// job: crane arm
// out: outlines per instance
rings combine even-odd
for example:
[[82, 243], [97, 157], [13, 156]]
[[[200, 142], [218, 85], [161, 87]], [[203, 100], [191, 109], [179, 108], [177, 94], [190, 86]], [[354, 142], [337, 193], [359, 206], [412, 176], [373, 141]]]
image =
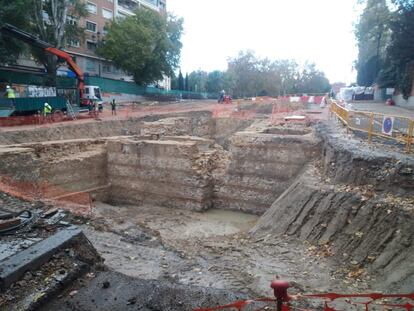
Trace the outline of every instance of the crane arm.
[[80, 69], [69, 54], [68, 53], [53, 47], [49, 47], [45, 49], [45, 51], [58, 57], [64, 60], [65, 60], [69, 67], [76, 75], [79, 83], [78, 85], [80, 93], [82, 100], [82, 93], [85, 85], [83, 72]]
[[42, 49], [46, 52], [50, 54], [54, 55], [61, 59], [65, 60], [71, 70], [76, 74], [78, 81], [78, 86], [80, 95], [80, 99], [82, 99], [84, 86], [85, 85], [83, 73], [68, 53], [54, 47], [50, 44], [29, 33], [22, 30], [12, 25], [5, 23], [0, 29], [1, 32], [6, 35], [20, 40], [28, 44]]

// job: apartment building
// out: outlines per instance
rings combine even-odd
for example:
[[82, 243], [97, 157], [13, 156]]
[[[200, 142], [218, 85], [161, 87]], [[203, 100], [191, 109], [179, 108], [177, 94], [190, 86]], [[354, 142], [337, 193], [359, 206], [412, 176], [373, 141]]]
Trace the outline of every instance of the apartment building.
[[160, 12], [165, 12], [166, 10], [166, 0], [120, 0], [116, 1], [116, 12], [117, 12], [116, 16], [121, 18], [130, 15], [132, 15], [134, 10], [138, 8], [143, 7], [151, 9]]
[[[85, 29], [85, 38], [82, 40], [74, 40], [67, 42], [67, 46], [65, 50], [71, 54], [78, 65], [85, 75], [128, 81], [132, 81], [132, 78], [116, 67], [113, 63], [101, 58], [96, 54], [96, 50], [101, 43], [107, 32], [107, 24], [117, 18], [122, 18], [133, 14], [133, 11], [138, 8], [143, 7], [154, 10], [161, 13], [166, 11], [166, 0], [85, 0], [89, 14], [86, 18], [78, 19], [68, 16], [67, 22], [77, 24]], [[19, 64], [28, 67], [38, 67], [30, 57], [24, 56], [19, 60]], [[166, 89], [170, 89], [170, 78], [166, 78], [157, 84]], [[58, 75], [71, 75], [70, 70], [63, 65], [58, 71]]]
[[110, 63], [101, 58], [96, 55], [96, 50], [104, 37], [107, 29], [107, 24], [115, 18], [116, 10], [116, 0], [95, 0], [87, 1], [85, 0], [89, 14], [85, 19], [77, 20], [69, 16], [68, 19], [68, 23], [74, 23], [78, 24], [85, 29], [85, 37], [82, 41], [78, 40], [67, 42], [67, 46], [66, 50], [71, 54], [78, 65], [86, 75], [103, 77], [115, 79], [128, 79], [123, 73]]

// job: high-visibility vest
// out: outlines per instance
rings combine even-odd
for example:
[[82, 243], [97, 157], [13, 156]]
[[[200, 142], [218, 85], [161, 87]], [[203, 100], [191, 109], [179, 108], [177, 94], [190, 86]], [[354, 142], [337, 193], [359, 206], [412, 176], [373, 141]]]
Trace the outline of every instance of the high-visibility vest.
[[6, 92], [7, 92], [7, 98], [11, 99], [15, 98], [15, 94], [13, 89], [9, 88]]
[[44, 114], [46, 114], [51, 113], [52, 109], [52, 107], [48, 104], [44, 106]]

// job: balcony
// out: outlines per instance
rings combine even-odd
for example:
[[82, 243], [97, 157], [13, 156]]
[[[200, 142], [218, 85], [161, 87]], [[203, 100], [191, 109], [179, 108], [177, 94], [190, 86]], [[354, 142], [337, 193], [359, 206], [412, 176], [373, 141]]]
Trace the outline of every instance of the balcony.
[[145, 6], [154, 10], [159, 11], [159, 0], [140, 0], [141, 4]]
[[133, 11], [142, 6], [159, 12], [160, 8], [159, 4], [160, 0], [119, 0], [118, 3], [118, 10], [121, 16], [129, 15], [133, 15]]
[[117, 15], [131, 15], [135, 14], [132, 12], [138, 8], [139, 8], [139, 4], [137, 1], [129, 0], [119, 0], [118, 3], [118, 10], [120, 14]]

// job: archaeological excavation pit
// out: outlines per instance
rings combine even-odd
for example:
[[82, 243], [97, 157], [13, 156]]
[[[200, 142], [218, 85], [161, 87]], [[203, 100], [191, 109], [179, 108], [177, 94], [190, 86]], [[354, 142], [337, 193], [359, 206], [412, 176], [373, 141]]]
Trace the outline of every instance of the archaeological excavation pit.
[[[66, 210], [68, 222], [76, 224], [104, 260], [106, 271], [87, 281], [90, 286], [75, 284], [66, 293], [76, 290], [80, 294], [51, 300], [42, 310], [53, 310], [53, 306], [64, 301], [66, 310], [74, 310], [74, 306], [87, 310], [93, 305], [106, 310], [96, 299], [87, 298], [100, 290], [101, 282], [139, 285], [164, 283], [185, 296], [190, 287], [202, 288], [215, 297], [209, 300], [194, 298], [183, 310], [205, 303], [224, 303], [240, 297], [257, 297], [271, 294], [269, 284], [275, 276], [291, 281], [291, 293], [344, 292], [396, 289], [409, 292], [413, 290], [414, 279], [412, 232], [413, 158], [388, 153], [384, 156], [349, 138], [331, 122], [314, 125], [297, 124], [271, 125], [268, 119], [238, 119], [212, 118], [211, 112], [194, 112], [164, 116], [156, 116], [20, 131], [4, 132], [0, 134], [2, 191], [26, 202], [38, 202]], [[114, 290], [105, 305], [111, 310], [122, 310], [118, 301], [131, 298]]]

